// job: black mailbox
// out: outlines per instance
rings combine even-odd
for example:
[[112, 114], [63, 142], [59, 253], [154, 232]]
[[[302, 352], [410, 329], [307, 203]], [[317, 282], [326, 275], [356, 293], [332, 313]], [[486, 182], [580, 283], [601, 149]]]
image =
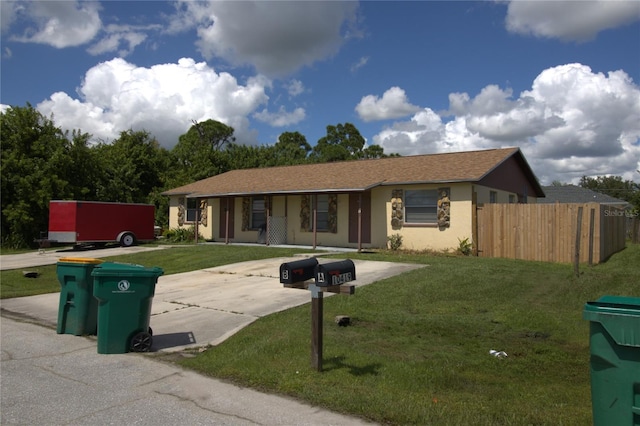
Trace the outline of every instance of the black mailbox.
[[318, 264], [317, 258], [313, 257], [311, 258], [305, 259], [281, 264], [280, 269], [280, 283], [285, 284], [291, 284], [305, 281], [315, 277], [315, 269]]
[[352, 281], [356, 279], [355, 266], [353, 262], [349, 259], [346, 260], [322, 264], [318, 264], [315, 270], [316, 285], [323, 287], [339, 285]]

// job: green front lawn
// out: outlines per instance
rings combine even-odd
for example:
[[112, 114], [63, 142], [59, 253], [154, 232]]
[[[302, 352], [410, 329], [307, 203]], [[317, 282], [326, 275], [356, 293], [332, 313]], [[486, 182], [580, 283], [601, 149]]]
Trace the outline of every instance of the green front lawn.
[[[179, 361], [184, 367], [260, 390], [289, 395], [312, 404], [386, 424], [483, 425], [582, 425], [591, 423], [588, 322], [582, 319], [584, 304], [603, 295], [640, 296], [640, 245], [631, 245], [605, 263], [594, 267], [581, 266], [582, 276], [575, 278], [572, 265], [485, 258], [436, 256], [389, 252], [339, 255], [344, 258], [422, 263], [429, 266], [357, 289], [353, 296], [338, 295], [324, 298], [324, 372], [316, 372], [310, 366], [310, 304], [262, 318], [218, 346]], [[170, 274], [247, 260], [292, 255], [302, 250], [259, 247], [202, 245], [182, 247], [111, 258], [107, 260], [161, 267]], [[55, 274], [56, 265], [36, 268], [42, 275], [34, 280], [23, 277], [21, 271], [2, 271], [0, 275], [2, 298], [60, 290]], [[350, 315], [353, 325], [339, 328], [333, 320], [336, 315]], [[488, 354], [491, 349], [507, 352], [508, 358], [496, 358]]]
[[[222, 344], [180, 362], [186, 367], [245, 386], [292, 396], [312, 404], [386, 424], [482, 425], [513, 424], [582, 425], [591, 423], [588, 322], [582, 319], [584, 303], [606, 294], [638, 296], [640, 246], [635, 245], [616, 255], [605, 264], [589, 268], [584, 265], [582, 277], [574, 278], [572, 266], [498, 259], [374, 254], [355, 255], [350, 257], [375, 260], [401, 259], [405, 261], [424, 263], [427, 267], [357, 289], [354, 296], [337, 295], [324, 299], [324, 372], [318, 373], [310, 367], [310, 304], [260, 319]], [[348, 327], [339, 327], [333, 322], [335, 315], [350, 315], [354, 324]], [[508, 357], [499, 359], [488, 354], [491, 349], [507, 352]]]

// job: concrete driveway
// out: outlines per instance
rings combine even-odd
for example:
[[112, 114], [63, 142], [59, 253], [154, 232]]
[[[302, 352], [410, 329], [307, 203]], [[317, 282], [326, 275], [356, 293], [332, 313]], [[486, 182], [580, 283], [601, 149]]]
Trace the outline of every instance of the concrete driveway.
[[[217, 345], [260, 317], [310, 302], [312, 294], [305, 290], [286, 288], [279, 282], [279, 267], [282, 263], [303, 258], [277, 258], [239, 263], [185, 273], [161, 276], [158, 281], [153, 301], [150, 325], [154, 335], [151, 350], [169, 352], [207, 345]], [[31, 318], [44, 325], [56, 328], [59, 299], [59, 293], [1, 300], [0, 306], [4, 312]], [[354, 260], [357, 280], [352, 283], [358, 287], [418, 268], [424, 265]], [[331, 260], [318, 258], [321, 263]]]
[[[1, 313], [2, 359], [0, 423], [44, 425], [59, 424], [127, 424], [146, 425], [171, 424], [268, 425], [369, 425], [362, 419], [341, 415], [284, 397], [242, 388], [134, 353], [102, 355], [97, 353], [95, 337], [79, 337], [55, 333], [59, 293], [0, 300]], [[301, 259], [297, 257], [245, 262], [181, 274], [160, 276], [152, 306], [151, 325], [154, 330], [152, 351], [173, 352], [187, 348], [219, 343], [262, 316], [310, 302], [310, 291], [285, 288], [279, 283], [279, 267], [282, 262]], [[364, 261], [355, 261], [357, 279], [354, 284], [361, 286], [417, 268], [422, 265]]]

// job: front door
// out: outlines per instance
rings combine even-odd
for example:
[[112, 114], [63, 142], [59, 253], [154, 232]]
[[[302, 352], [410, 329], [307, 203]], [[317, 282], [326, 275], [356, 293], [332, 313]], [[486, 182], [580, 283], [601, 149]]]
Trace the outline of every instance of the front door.
[[[371, 243], [371, 194], [368, 190], [367, 192], [357, 193], [351, 193], [349, 196], [349, 243], [358, 243], [358, 234], [359, 222], [361, 227], [361, 243]], [[361, 208], [360, 221], [358, 218], [358, 209]]]
[[234, 211], [235, 197], [226, 197], [220, 199], [220, 219], [219, 232], [220, 238], [227, 239], [227, 228], [229, 232], [228, 238], [230, 239], [234, 238]]

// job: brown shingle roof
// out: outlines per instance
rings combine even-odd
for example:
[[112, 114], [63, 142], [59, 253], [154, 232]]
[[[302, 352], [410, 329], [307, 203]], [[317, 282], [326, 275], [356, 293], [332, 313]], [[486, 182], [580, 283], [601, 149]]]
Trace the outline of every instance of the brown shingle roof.
[[515, 154], [521, 155], [518, 148], [499, 149], [386, 158], [265, 168], [234, 170], [166, 191], [162, 195], [182, 195], [214, 197], [219, 196], [288, 193], [360, 191], [380, 185], [419, 183], [472, 182], [479, 180], [508, 158]]

